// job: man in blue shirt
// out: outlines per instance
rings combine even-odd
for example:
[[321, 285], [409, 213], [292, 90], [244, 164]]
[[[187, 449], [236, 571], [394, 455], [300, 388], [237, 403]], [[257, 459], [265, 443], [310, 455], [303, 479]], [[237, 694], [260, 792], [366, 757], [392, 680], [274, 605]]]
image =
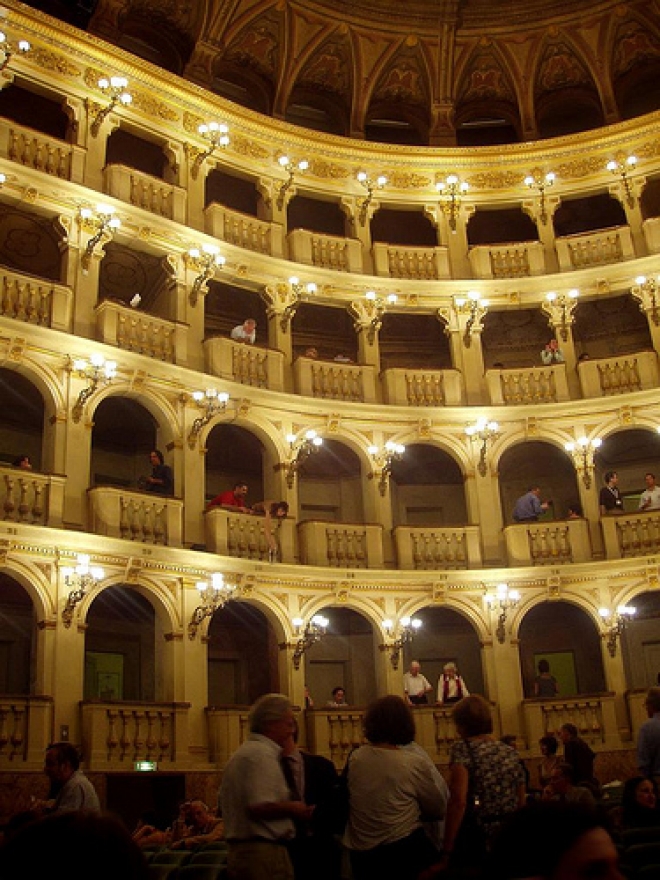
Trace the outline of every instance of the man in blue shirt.
[[639, 731], [637, 745], [637, 752], [638, 766], [640, 773], [647, 777], [660, 777], [660, 687], [651, 687], [648, 692], [645, 703], [646, 710], [649, 717], [647, 721], [642, 724]]
[[513, 513], [513, 518], [515, 522], [520, 523], [537, 521], [539, 517], [544, 511], [548, 509], [548, 502], [540, 502], [540, 496], [541, 492], [540, 487], [530, 487], [525, 495], [521, 496], [516, 502]]

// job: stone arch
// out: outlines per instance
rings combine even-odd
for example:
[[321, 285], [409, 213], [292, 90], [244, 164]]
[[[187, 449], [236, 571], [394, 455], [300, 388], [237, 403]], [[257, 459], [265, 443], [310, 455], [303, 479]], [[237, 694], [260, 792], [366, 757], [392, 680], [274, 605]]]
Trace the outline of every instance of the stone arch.
[[297, 472], [298, 496], [301, 514], [304, 515], [305, 507], [313, 519], [320, 512], [327, 510], [339, 522], [363, 522], [365, 505], [363, 485], [366, 471], [366, 457], [354, 449], [344, 436], [339, 434], [324, 435], [324, 443], [302, 463]]
[[180, 632], [182, 628], [182, 619], [180, 610], [177, 606], [175, 594], [162, 582], [153, 577], [141, 574], [134, 578], [127, 579], [125, 573], [109, 574], [100, 581], [97, 586], [86, 594], [78, 607], [78, 623], [85, 626], [90, 607], [98, 596], [103, 592], [114, 587], [125, 587], [133, 590], [147, 600], [151, 605], [163, 631], [167, 633], [173, 633]]
[[35, 625], [35, 609], [31, 596], [19, 581], [4, 572], [0, 572], [0, 655], [1, 659], [0, 674], [0, 693], [27, 696], [32, 692], [36, 681], [36, 665], [35, 661], [37, 632]]
[[[652, 419], [647, 417], [643, 419], [637, 419], [635, 424], [621, 425], [618, 419], [612, 418], [602, 426], [601, 436], [603, 440], [596, 465], [596, 478], [599, 489], [602, 485], [605, 472], [612, 470], [619, 474], [619, 487], [624, 497], [633, 487], [640, 492], [644, 486], [644, 471], [657, 471], [656, 463], [660, 455], [660, 436], [658, 432], [658, 423], [653, 423]], [[656, 475], [660, 481], [660, 471]]]
[[406, 444], [406, 450], [401, 460], [393, 462], [390, 484], [394, 524], [411, 526], [430, 525], [436, 526], [450, 522], [455, 524], [468, 522], [467, 502], [464, 483], [467, 469], [464, 465], [464, 449], [459, 458], [455, 450], [448, 451], [446, 444], [416, 438], [416, 442]]
[[57, 615], [57, 606], [53, 598], [50, 577], [42, 568], [18, 558], [14, 559], [10, 555], [0, 567], [1, 573], [14, 581], [22, 587], [30, 599], [35, 611], [37, 622], [51, 620]]
[[660, 99], [660, 90], [657, 83], [660, 78], [660, 34], [654, 21], [649, 17], [626, 8], [619, 21], [611, 24], [609, 37], [611, 80], [620, 118], [626, 119], [656, 110]]
[[517, 136], [517, 140], [522, 140], [522, 124], [519, 101], [511, 68], [512, 64], [498, 44], [488, 42], [485, 46], [482, 42], [475, 47], [460, 69], [458, 65], [455, 72], [456, 82], [456, 96], [454, 108], [455, 125], [458, 133], [462, 124], [477, 118], [493, 119], [499, 114], [513, 130]]
[[94, 415], [100, 404], [112, 397], [124, 397], [136, 403], [149, 412], [154, 419], [159, 430], [162, 434], [162, 445], [168, 448], [178, 445], [181, 437], [181, 427], [180, 418], [174, 406], [170, 400], [154, 388], [145, 387], [138, 383], [129, 383], [113, 379], [113, 383], [99, 390], [92, 399], [93, 407], [88, 403], [88, 418], [93, 422]]
[[248, 421], [234, 420], [225, 420], [216, 422], [204, 441], [205, 456], [206, 494], [212, 497], [231, 488], [238, 482], [247, 482], [250, 490], [248, 506], [253, 502], [272, 496], [271, 484], [268, 463], [279, 461], [272, 438], [264, 430], [254, 430], [254, 424]]

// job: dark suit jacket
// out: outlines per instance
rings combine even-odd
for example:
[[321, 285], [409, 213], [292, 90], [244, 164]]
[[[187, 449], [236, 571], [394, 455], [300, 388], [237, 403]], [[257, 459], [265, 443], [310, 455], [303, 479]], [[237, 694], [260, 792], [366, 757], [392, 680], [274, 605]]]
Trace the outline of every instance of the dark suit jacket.
[[305, 803], [316, 807], [308, 833], [299, 833], [289, 848], [296, 880], [339, 880], [341, 865], [341, 848], [333, 833], [332, 816], [335, 805], [339, 782], [339, 778], [333, 763], [324, 757], [303, 753], [304, 789], [303, 796]]

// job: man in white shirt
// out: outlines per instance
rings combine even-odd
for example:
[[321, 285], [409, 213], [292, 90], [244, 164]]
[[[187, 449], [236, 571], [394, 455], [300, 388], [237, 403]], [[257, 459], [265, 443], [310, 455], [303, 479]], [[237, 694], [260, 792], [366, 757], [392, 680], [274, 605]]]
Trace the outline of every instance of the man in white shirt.
[[654, 473], [646, 473], [645, 478], [646, 488], [640, 497], [639, 510], [642, 511], [660, 510], [660, 488], [656, 484], [656, 479]]
[[458, 702], [466, 696], [469, 696], [469, 691], [463, 679], [458, 673], [456, 664], [452, 662], [447, 662], [443, 668], [443, 673], [439, 678], [437, 690], [437, 702], [440, 704], [452, 704]]
[[427, 694], [432, 691], [432, 687], [424, 675], [421, 674], [421, 664], [417, 661], [412, 661], [408, 672], [404, 674], [403, 681], [404, 691], [406, 702], [410, 705], [424, 705], [428, 703]]
[[233, 328], [230, 334], [232, 340], [249, 344], [254, 344], [256, 337], [256, 320], [249, 318], [244, 321], [244, 323]]

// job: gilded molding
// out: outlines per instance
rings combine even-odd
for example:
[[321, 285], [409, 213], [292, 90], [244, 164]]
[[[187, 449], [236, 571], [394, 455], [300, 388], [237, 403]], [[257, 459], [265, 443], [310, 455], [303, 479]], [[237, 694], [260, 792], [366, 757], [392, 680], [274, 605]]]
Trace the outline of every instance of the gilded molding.
[[30, 62], [45, 70], [54, 71], [71, 78], [76, 78], [80, 77], [82, 73], [82, 69], [70, 61], [70, 59], [59, 53], [36, 46], [31, 49], [30, 56]]

